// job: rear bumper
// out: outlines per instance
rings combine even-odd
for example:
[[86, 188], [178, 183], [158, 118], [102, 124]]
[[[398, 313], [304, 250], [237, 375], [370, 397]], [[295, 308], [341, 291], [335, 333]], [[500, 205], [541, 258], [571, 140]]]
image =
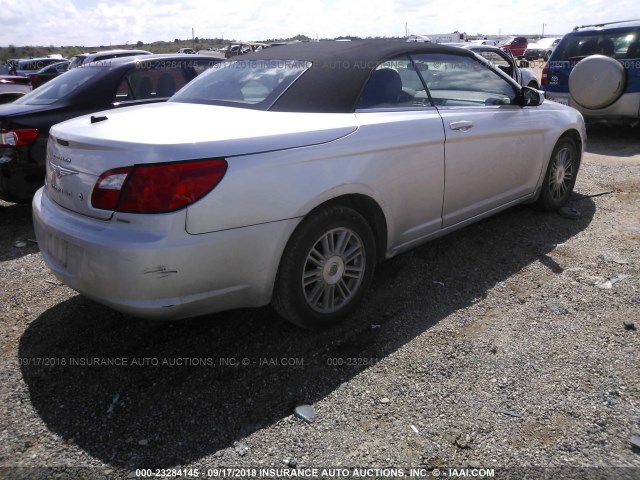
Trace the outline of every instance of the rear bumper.
[[165, 215], [148, 216], [137, 226], [118, 220], [104, 221], [81, 216], [63, 209], [49, 199], [41, 188], [33, 198], [33, 216], [35, 232], [43, 258], [56, 277], [71, 288], [100, 303], [132, 316], [155, 319], [172, 319], [189, 317], [241, 307], [255, 307], [269, 303], [280, 257], [288, 239], [299, 220], [288, 220], [199, 235], [190, 235], [185, 230], [186, 210]]
[[0, 147], [0, 198], [14, 202], [30, 202], [36, 190], [44, 184], [45, 174], [45, 159], [47, 136], [42, 134], [35, 143], [26, 146], [12, 147]]
[[601, 109], [596, 110], [586, 109], [575, 102], [569, 93], [563, 93], [551, 91], [545, 91], [545, 99], [552, 100], [570, 106], [579, 111], [584, 116], [586, 120], [632, 120], [640, 118], [640, 92], [636, 93], [625, 93], [611, 105]]

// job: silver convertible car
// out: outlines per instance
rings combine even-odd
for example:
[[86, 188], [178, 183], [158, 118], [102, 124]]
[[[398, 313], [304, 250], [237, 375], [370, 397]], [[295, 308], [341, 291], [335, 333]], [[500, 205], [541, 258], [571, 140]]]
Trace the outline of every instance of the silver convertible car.
[[168, 103], [126, 108], [81, 117], [53, 126], [48, 144], [46, 184], [33, 198], [35, 232], [45, 261], [61, 281], [89, 298], [130, 315], [151, 318], [181, 318], [241, 307], [256, 307], [271, 303], [284, 318], [306, 328], [324, 327], [344, 319], [358, 305], [372, 279], [376, 263], [514, 205], [529, 201], [551, 211], [565, 204], [572, 193], [585, 143], [584, 120], [576, 110], [543, 99], [538, 91], [520, 85], [467, 49], [429, 44], [383, 41], [306, 43], [272, 48], [218, 64], [178, 91]]

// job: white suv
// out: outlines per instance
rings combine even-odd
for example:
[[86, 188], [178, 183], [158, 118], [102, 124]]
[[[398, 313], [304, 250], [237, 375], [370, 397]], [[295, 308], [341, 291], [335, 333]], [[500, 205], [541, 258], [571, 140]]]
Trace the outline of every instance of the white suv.
[[79, 54], [72, 57], [71, 62], [68, 68], [70, 70], [84, 64], [86, 64], [97, 61], [102, 61], [114, 58], [129, 56], [150, 54], [152, 53], [144, 50], [128, 50], [124, 49], [122, 50], [112, 50]]

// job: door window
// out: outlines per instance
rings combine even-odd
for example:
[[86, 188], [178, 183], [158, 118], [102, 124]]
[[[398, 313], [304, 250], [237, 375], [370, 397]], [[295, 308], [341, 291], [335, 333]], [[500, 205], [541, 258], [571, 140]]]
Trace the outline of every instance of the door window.
[[423, 69], [427, 72], [425, 76], [430, 95], [435, 105], [448, 107], [473, 106], [485, 105], [489, 106], [502, 105], [516, 105], [518, 93], [516, 87], [486, 65], [471, 57], [448, 54], [421, 54], [414, 57], [415, 62], [424, 65]]
[[417, 108], [431, 106], [422, 76], [421, 70], [428, 68], [424, 63], [417, 64], [407, 55], [382, 62], [371, 74], [361, 94], [358, 104], [357, 109], [402, 108]]

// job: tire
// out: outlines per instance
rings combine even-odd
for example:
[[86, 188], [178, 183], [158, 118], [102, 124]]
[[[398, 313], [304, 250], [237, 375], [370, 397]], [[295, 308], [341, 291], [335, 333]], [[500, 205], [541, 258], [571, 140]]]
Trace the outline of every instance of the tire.
[[280, 263], [272, 300], [273, 307], [285, 319], [301, 327], [314, 330], [328, 327], [341, 321], [352, 312], [363, 296], [372, 279], [375, 266], [375, 239], [370, 226], [360, 214], [348, 207], [336, 205], [322, 209], [303, 220], [289, 240]]
[[578, 150], [574, 141], [568, 138], [561, 138], [554, 148], [546, 171], [537, 205], [544, 210], [551, 211], [557, 210], [567, 203], [573, 191], [579, 166], [579, 159]]
[[595, 110], [601, 109], [611, 105], [624, 93], [626, 86], [626, 74], [624, 66], [614, 58], [602, 55], [593, 55], [583, 59], [575, 65], [570, 74], [568, 83], [570, 95], [576, 103], [585, 108]]
[[530, 81], [527, 86], [535, 89], [539, 89], [540, 88], [537, 82], [533, 81]]

